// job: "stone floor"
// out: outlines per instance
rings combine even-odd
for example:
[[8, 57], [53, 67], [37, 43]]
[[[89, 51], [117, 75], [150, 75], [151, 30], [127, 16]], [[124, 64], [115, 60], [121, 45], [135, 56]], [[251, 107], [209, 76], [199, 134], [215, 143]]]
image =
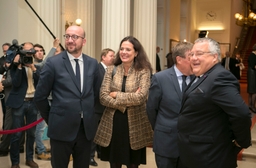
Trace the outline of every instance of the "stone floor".
[[[156, 165], [154, 159], [154, 153], [152, 152], [152, 148], [147, 148], [147, 164], [145, 165], [141, 165], [140, 168], [156, 168]], [[5, 157], [0, 157], [0, 168], [10, 168], [11, 166], [11, 164], [9, 156]], [[238, 168], [255, 168], [256, 166], [256, 162], [238, 161]], [[40, 168], [51, 168], [50, 161], [44, 161], [35, 159], [34, 161], [38, 163]], [[108, 162], [105, 162], [101, 161], [97, 158], [95, 158], [95, 160], [98, 164], [97, 168], [109, 168], [109, 166]], [[25, 165], [25, 158], [24, 154], [21, 154], [20, 157], [20, 168], [27, 168], [29, 167]], [[67, 168], [72, 168], [72, 161], [71, 160], [69, 167]], [[90, 166], [90, 168], [95, 168], [92, 166]], [[125, 166], [121, 167], [124, 168], [125, 168]], [[48, 143], [47, 141], [46, 144]]]

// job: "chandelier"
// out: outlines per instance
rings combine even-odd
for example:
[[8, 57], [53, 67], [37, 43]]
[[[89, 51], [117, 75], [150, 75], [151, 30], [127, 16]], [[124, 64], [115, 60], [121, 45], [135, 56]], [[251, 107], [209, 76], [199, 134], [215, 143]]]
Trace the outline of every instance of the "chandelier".
[[239, 13], [236, 13], [235, 16], [236, 20], [236, 24], [240, 26], [256, 26], [256, 15], [251, 9], [251, 5], [250, 0], [244, 0], [244, 7], [243, 9], [244, 15]]

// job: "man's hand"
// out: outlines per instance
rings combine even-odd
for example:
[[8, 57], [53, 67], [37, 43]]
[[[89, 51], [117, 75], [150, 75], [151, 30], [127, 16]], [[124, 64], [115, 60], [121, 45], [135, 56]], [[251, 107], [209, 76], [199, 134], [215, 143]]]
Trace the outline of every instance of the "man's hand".
[[59, 46], [60, 41], [57, 37], [55, 40], [54, 38], [53, 47], [56, 48]]
[[24, 65], [30, 68], [31, 68], [31, 69], [34, 73], [36, 70], [36, 66], [35, 68], [34, 64], [26, 64]]

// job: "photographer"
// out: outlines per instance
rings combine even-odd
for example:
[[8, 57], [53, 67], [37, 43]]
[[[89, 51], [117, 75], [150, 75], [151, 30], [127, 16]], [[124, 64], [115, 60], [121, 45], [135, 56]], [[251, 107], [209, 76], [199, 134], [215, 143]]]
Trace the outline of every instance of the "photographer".
[[[12, 61], [10, 70], [12, 81], [12, 89], [6, 103], [6, 105], [12, 108], [13, 122], [12, 128], [14, 129], [22, 127], [26, 124], [27, 125], [36, 121], [37, 119], [37, 110], [33, 100], [35, 90], [39, 77], [39, 73], [37, 69], [37, 66], [33, 64], [33, 57], [32, 57], [35, 53], [33, 49], [33, 44], [29, 42], [23, 43], [23, 49], [17, 51], [17, 54]], [[35, 140], [35, 132], [36, 126], [26, 130], [27, 135], [26, 136], [26, 165], [34, 168], [38, 168], [38, 164], [33, 161], [33, 155], [34, 151], [33, 148]], [[23, 132], [18, 132], [11, 135], [10, 150], [10, 156], [12, 164], [11, 168], [19, 168], [19, 143], [22, 133]], [[26, 119], [24, 122], [24, 118]]]

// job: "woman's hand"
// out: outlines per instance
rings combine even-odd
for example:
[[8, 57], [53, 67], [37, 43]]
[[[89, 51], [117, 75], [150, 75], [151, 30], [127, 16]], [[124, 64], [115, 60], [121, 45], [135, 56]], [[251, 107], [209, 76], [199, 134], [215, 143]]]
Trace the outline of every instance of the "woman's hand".
[[115, 99], [117, 94], [117, 92], [110, 92], [109, 96], [110, 96]]
[[135, 93], [139, 93], [141, 89], [139, 87]]

